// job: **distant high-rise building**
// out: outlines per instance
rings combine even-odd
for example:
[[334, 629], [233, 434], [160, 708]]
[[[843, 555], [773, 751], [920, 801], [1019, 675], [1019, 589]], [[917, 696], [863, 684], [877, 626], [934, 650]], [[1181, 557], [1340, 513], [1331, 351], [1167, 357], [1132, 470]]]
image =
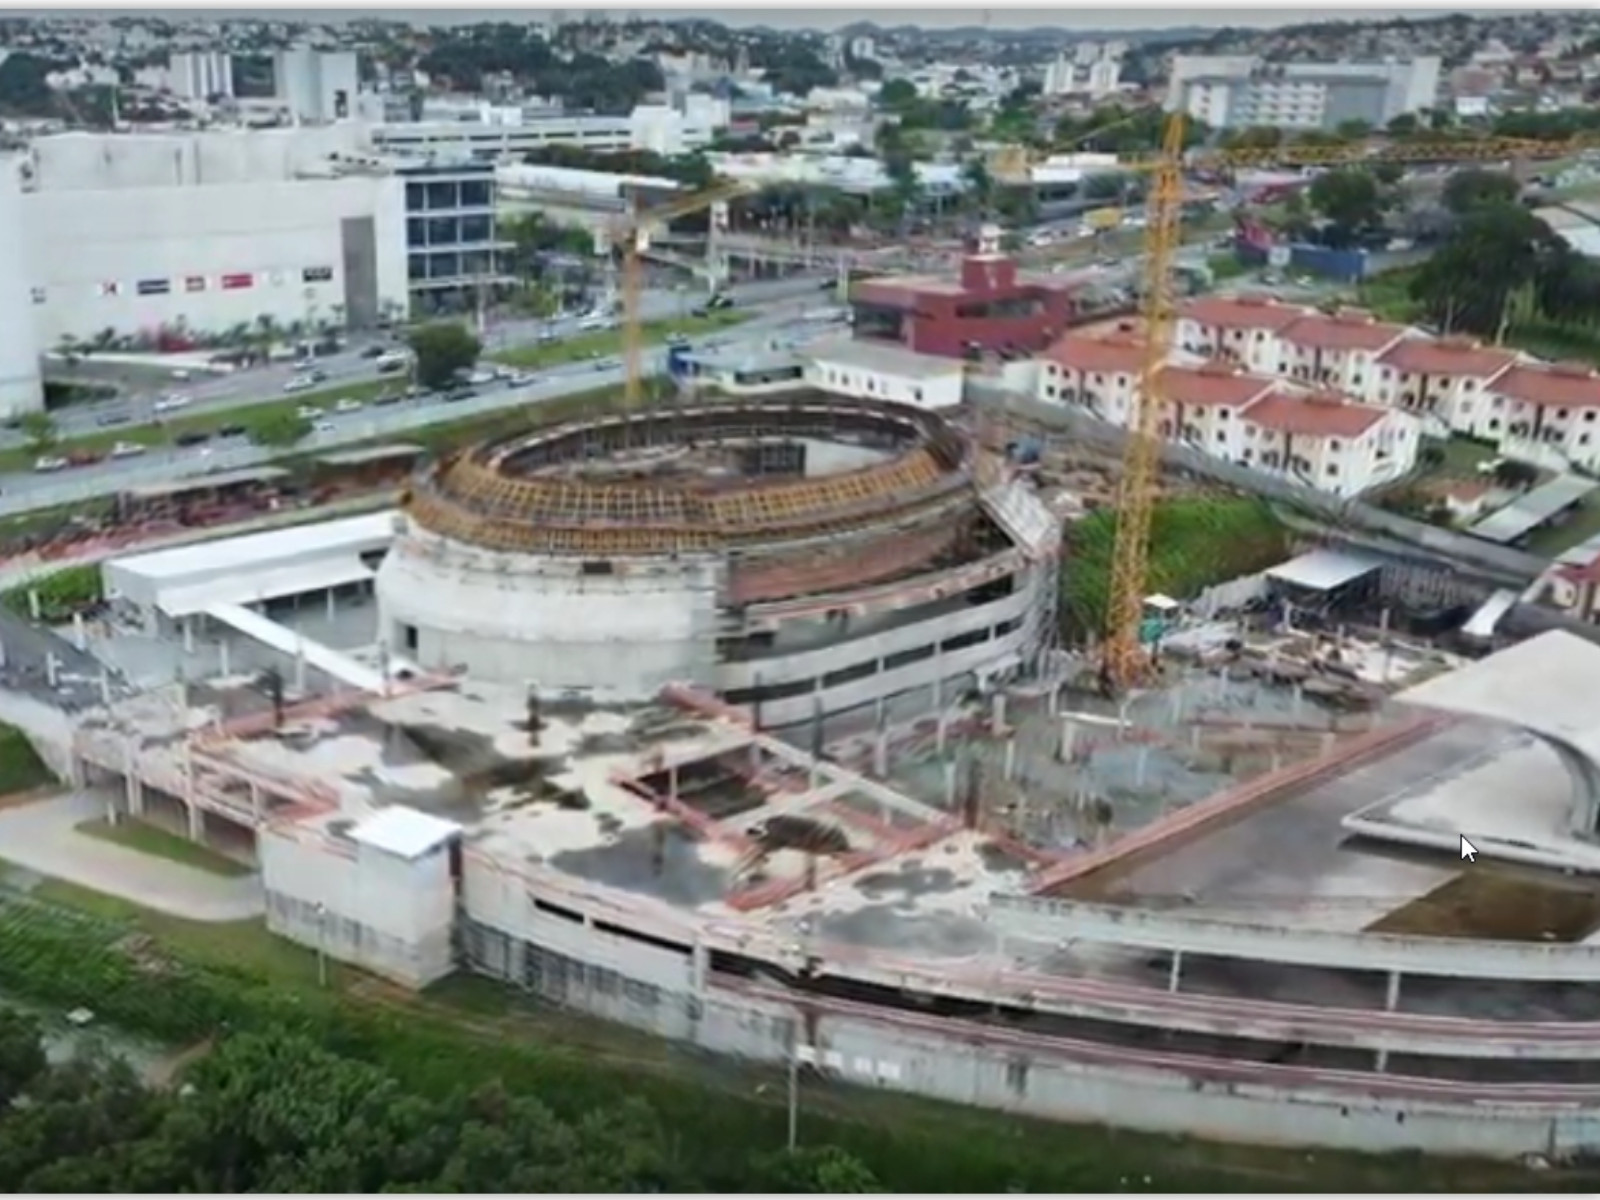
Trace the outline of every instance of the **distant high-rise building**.
[[1214, 128], [1334, 129], [1347, 122], [1360, 121], [1380, 128], [1400, 115], [1430, 108], [1436, 101], [1441, 63], [1437, 57], [1422, 57], [1404, 62], [1268, 64], [1256, 56], [1178, 56], [1174, 58], [1165, 105], [1167, 111], [1180, 111]]
[[359, 73], [356, 53], [349, 51], [323, 51], [305, 47], [276, 51], [273, 60], [275, 98], [285, 104], [297, 120], [315, 124], [353, 117], [359, 88]]
[[232, 98], [234, 94], [233, 65], [231, 54], [220, 51], [188, 51], [175, 53], [169, 57], [167, 70], [169, 87], [175, 95], [193, 100], [205, 100], [213, 97]]

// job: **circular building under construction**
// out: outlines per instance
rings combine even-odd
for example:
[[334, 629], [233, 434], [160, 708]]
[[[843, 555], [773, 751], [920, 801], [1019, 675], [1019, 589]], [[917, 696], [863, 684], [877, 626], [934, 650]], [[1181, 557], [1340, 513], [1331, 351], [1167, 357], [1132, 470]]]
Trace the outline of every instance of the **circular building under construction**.
[[382, 635], [390, 649], [426, 669], [459, 667], [480, 678], [623, 700], [648, 699], [672, 681], [712, 688], [768, 726], [783, 726], [1026, 667], [1041, 648], [1053, 605], [1060, 524], [1030, 488], [939, 416], [912, 406], [808, 395], [737, 403], [713, 402], [577, 421], [486, 444], [425, 466], [402, 501], [401, 529], [376, 579]]

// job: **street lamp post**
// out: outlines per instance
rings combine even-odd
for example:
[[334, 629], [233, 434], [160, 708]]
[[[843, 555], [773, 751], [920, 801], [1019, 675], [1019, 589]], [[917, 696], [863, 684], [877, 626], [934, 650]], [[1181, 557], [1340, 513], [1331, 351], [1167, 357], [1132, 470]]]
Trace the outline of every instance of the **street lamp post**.
[[314, 906], [317, 925], [317, 970], [319, 987], [326, 988], [328, 983], [328, 971], [326, 947], [326, 923], [327, 909], [325, 903], [319, 902]]

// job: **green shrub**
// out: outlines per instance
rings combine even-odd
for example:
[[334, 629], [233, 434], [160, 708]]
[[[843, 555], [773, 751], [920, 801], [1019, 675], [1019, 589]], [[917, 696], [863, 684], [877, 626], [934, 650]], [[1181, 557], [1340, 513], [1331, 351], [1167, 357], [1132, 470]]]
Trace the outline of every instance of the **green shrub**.
[[26, 617], [33, 616], [29, 592], [38, 593], [40, 619], [48, 623], [58, 623], [70, 620], [73, 614], [89, 608], [102, 601], [104, 596], [100, 567], [96, 564], [83, 564], [64, 567], [0, 592], [0, 602], [12, 611]]
[[[1288, 555], [1290, 547], [1287, 533], [1266, 502], [1250, 497], [1204, 496], [1176, 498], [1158, 503], [1153, 514], [1146, 594], [1163, 594], [1185, 600], [1218, 583], [1271, 566]], [[1104, 631], [1117, 517], [1112, 509], [1101, 509], [1071, 527], [1063, 579], [1063, 630], [1072, 640]]]
[[31, 743], [22, 731], [10, 725], [0, 723], [0, 797], [29, 791], [45, 786], [55, 780], [53, 774], [40, 758]]

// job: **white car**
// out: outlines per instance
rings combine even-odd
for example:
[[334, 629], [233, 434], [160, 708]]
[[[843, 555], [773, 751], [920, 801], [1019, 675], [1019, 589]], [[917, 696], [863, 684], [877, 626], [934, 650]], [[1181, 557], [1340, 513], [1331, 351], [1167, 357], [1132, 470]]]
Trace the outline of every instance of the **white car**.
[[191, 402], [191, 397], [181, 393], [172, 393], [156, 401], [153, 408], [156, 413], [160, 413], [179, 410], [188, 407]]
[[143, 444], [123, 441], [119, 441], [109, 450], [110, 457], [118, 459], [131, 457], [144, 454], [147, 448]]
[[315, 422], [313, 426], [314, 433], [328, 433], [335, 432], [336, 428], [335, 424], [331, 421], [324, 419]]
[[338, 401], [335, 406], [335, 411], [339, 413], [351, 413], [359, 411], [363, 408], [362, 402], [352, 398], [346, 398]]
[[301, 405], [296, 411], [296, 416], [301, 419], [314, 421], [323, 416], [323, 410], [317, 406], [311, 405]]
[[283, 391], [288, 394], [292, 394], [310, 389], [315, 386], [315, 382], [309, 375], [295, 375], [284, 384]]
[[34, 465], [34, 471], [41, 473], [50, 473], [63, 470], [69, 465], [66, 459], [54, 456], [45, 456], [37, 459]]

